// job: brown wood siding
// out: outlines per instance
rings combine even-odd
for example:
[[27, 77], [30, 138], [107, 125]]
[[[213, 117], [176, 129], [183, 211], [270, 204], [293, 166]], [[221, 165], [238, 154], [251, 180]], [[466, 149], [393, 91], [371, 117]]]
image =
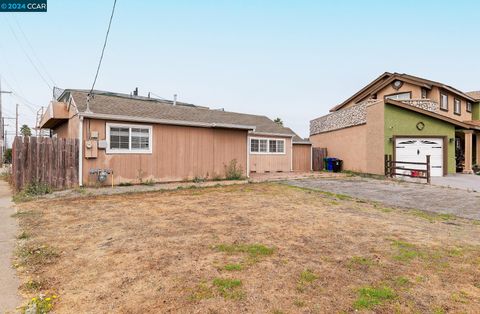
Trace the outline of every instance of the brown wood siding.
[[291, 138], [279, 137], [271, 136], [253, 135], [252, 137], [256, 138], [281, 139], [285, 139], [285, 154], [258, 154], [250, 153], [249, 160], [250, 158], [250, 171], [258, 173], [271, 172], [287, 172], [291, 171], [292, 161], [291, 159], [292, 155], [292, 142]]
[[[96, 180], [95, 176], [89, 174], [90, 169], [100, 168], [113, 169], [115, 184], [122, 182], [139, 182], [139, 180], [153, 180], [158, 182], [190, 180], [195, 177], [210, 178], [217, 176], [224, 176], [224, 165], [229, 164], [231, 160], [236, 159], [241, 167], [245, 176], [246, 166], [246, 152], [247, 131], [239, 130], [202, 128], [155, 124], [145, 124], [152, 125], [153, 138], [151, 154], [107, 154], [105, 150], [99, 149], [97, 158], [91, 159], [83, 159], [83, 181], [85, 185], [94, 184]], [[106, 136], [106, 122], [112, 123], [129, 124], [124, 122], [84, 119], [84, 140], [88, 138], [88, 134], [93, 131], [98, 131], [100, 140], [104, 140]]]
[[311, 169], [311, 145], [301, 144], [293, 144], [293, 170], [296, 171], [310, 171]]

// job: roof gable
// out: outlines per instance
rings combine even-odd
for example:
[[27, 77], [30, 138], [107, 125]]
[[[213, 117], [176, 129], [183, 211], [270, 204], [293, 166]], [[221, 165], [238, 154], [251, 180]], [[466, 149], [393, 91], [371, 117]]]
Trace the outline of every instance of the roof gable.
[[389, 84], [398, 79], [399, 80], [413, 84], [424, 88], [431, 89], [433, 85], [449, 91], [471, 101], [475, 101], [473, 97], [459, 90], [448, 85], [438, 82], [425, 79], [407, 74], [393, 73], [385, 72], [380, 76], [349, 98], [340, 104], [334, 107], [330, 110], [331, 112], [336, 111], [342, 108], [349, 103], [353, 101], [358, 102], [377, 92], [385, 87]]

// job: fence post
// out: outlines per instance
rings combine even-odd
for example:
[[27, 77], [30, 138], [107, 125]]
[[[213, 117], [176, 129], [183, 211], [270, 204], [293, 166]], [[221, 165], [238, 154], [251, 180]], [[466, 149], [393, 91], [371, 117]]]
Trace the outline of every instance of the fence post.
[[388, 156], [386, 153], [384, 156], [384, 173], [386, 177], [389, 177], [389, 172], [388, 168], [389, 170], [388, 163]]
[[426, 171], [427, 183], [429, 184], [431, 183], [431, 179], [430, 162], [430, 155], [427, 155], [426, 158]]

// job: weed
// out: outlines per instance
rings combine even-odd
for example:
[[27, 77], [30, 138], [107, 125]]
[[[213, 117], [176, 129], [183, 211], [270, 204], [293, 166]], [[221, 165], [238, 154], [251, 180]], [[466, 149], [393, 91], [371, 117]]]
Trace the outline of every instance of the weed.
[[429, 222], [442, 221], [446, 221], [453, 220], [457, 217], [451, 214], [438, 214], [436, 213], [419, 210], [412, 210], [408, 212], [417, 217], [428, 220]]
[[130, 186], [134, 185], [130, 182], [122, 182], [117, 185], [121, 186]]
[[448, 251], [448, 255], [451, 257], [459, 257], [463, 255], [464, 251], [462, 248], [453, 248]]
[[42, 314], [50, 312], [53, 308], [55, 301], [57, 298], [56, 294], [49, 297], [46, 297], [42, 295], [38, 296], [40, 297], [35, 297], [31, 299], [27, 305], [23, 308], [23, 312], [26, 313], [35, 313]]
[[366, 286], [358, 289], [358, 297], [354, 304], [354, 308], [357, 310], [364, 309], [370, 309], [384, 302], [395, 298], [396, 296], [395, 292], [390, 288], [385, 286], [376, 288], [370, 286]]
[[435, 308], [434, 308], [432, 313], [435, 314], [445, 314], [446, 312], [443, 308], [439, 307]]
[[42, 287], [43, 286], [42, 283], [34, 280], [30, 280], [22, 285], [25, 290], [34, 292], [39, 291]]
[[400, 287], [404, 287], [410, 284], [411, 283], [409, 279], [403, 276], [399, 276], [395, 278], [394, 277], [394, 282], [396, 286]]
[[208, 286], [204, 281], [197, 286], [195, 290], [190, 297], [192, 300], [197, 301], [214, 297], [214, 294], [210, 286]]
[[220, 244], [215, 247], [218, 251], [227, 253], [231, 254], [238, 253], [244, 253], [248, 254], [252, 258], [257, 258], [261, 256], [268, 256], [273, 254], [275, 248], [270, 248], [264, 245], [260, 244]]
[[393, 245], [397, 249], [398, 253], [393, 258], [399, 261], [409, 261], [415, 258], [423, 256], [422, 252], [420, 252], [416, 246], [410, 243], [396, 240], [392, 242], [392, 247]]
[[242, 266], [241, 264], [228, 264], [224, 266], [224, 269], [228, 271], [241, 271], [243, 267]]
[[213, 280], [213, 284], [217, 289], [220, 295], [226, 299], [238, 299], [236, 300], [243, 298], [243, 293], [240, 289], [242, 285], [242, 284], [241, 280], [235, 279], [231, 279], [217, 278]]
[[304, 292], [306, 287], [318, 279], [318, 276], [310, 270], [308, 268], [300, 273], [300, 277], [298, 281], [297, 288], [298, 291], [300, 292]]
[[41, 265], [48, 264], [54, 261], [59, 255], [54, 249], [45, 245], [39, 246], [26, 246], [20, 247], [17, 252], [17, 256], [21, 259], [22, 264], [33, 265]]
[[26, 232], [24, 231], [16, 237], [18, 238], [16, 239], [21, 240], [25, 240], [29, 238], [29, 234]]
[[144, 185], [151, 186], [155, 185], [155, 181], [151, 179], [147, 179], [149, 180], [142, 181], [141, 184]]
[[311, 271], [307, 269], [303, 271], [302, 272], [300, 275], [300, 281], [304, 283], [311, 283], [317, 279], [318, 277]]
[[294, 301], [294, 305], [298, 307], [303, 307], [305, 306], [305, 302], [302, 300], [298, 300], [298, 299]]
[[243, 178], [243, 172], [242, 168], [239, 164], [238, 166], [238, 162], [236, 159], [232, 159], [234, 160], [231, 160], [228, 166], [224, 164], [225, 178], [228, 180], [239, 180]]
[[195, 183], [199, 183], [207, 181], [206, 180], [206, 178], [199, 177], [195, 176], [192, 181]]
[[20, 192], [16, 193], [13, 197], [13, 201], [16, 202], [25, 202], [35, 198], [36, 197], [43, 195], [48, 194], [52, 192], [52, 190], [50, 186], [43, 183], [31, 183], [27, 185]]
[[356, 256], [351, 257], [348, 262], [348, 267], [351, 268], [355, 267], [356, 266], [364, 266], [368, 267], [374, 264], [374, 263], [370, 258], [366, 257]]
[[456, 292], [451, 295], [452, 300], [458, 303], [468, 303], [469, 297], [469, 296], [466, 292], [462, 291], [458, 291], [460, 292]]
[[31, 210], [26, 210], [28, 211], [18, 211], [11, 215], [12, 218], [17, 218], [31, 216], [39, 215], [39, 213]]

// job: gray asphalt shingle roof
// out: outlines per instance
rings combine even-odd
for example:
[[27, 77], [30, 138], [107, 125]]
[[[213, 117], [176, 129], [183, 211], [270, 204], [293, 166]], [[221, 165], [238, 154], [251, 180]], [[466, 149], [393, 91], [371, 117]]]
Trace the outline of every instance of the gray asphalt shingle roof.
[[[229, 124], [233, 125], [254, 126], [256, 133], [264, 133], [279, 134], [289, 136], [296, 135], [293, 131], [277, 124], [265, 116], [254, 115], [217, 110], [199, 106], [178, 102], [174, 106], [172, 101], [144, 97], [130, 96], [130, 95], [96, 91], [90, 101], [90, 110], [93, 114], [118, 116], [139, 118], [201, 123]], [[80, 113], [86, 111], [86, 98], [89, 91], [83, 90], [71, 90], [65, 90], [64, 95], [71, 94]]]

